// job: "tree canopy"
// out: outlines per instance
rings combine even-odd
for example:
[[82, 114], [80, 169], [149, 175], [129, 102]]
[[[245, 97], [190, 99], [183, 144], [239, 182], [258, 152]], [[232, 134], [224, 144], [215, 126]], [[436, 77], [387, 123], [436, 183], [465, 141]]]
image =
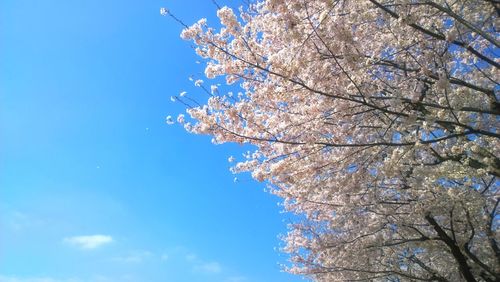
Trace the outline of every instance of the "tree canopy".
[[198, 55], [206, 61], [206, 78], [225, 77], [227, 84], [237, 83], [242, 91], [236, 94], [213, 87], [207, 103], [201, 104], [184, 95], [174, 97], [188, 106], [189, 120], [181, 115], [178, 119], [191, 133], [212, 135], [215, 143], [233, 142], [254, 144], [256, 149], [237, 161], [234, 172], [250, 172], [255, 179], [267, 183], [272, 192], [283, 199], [285, 209], [299, 215], [284, 238], [284, 251], [291, 255], [291, 265], [286, 270], [322, 281], [500, 281], [499, 208], [500, 142], [499, 121], [499, 48], [498, 27], [500, 3], [493, 0], [269, 0], [254, 2], [236, 12], [224, 6], [217, 11], [222, 28], [211, 28], [204, 18], [182, 31], [182, 38], [193, 41]]

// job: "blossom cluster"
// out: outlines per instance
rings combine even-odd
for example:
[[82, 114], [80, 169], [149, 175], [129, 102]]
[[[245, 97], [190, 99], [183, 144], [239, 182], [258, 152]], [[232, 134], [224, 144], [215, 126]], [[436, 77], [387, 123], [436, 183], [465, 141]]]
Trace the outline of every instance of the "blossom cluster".
[[248, 153], [234, 165], [233, 172], [250, 172], [256, 180], [265, 182], [273, 193], [283, 198], [285, 210], [298, 214], [302, 220], [290, 225], [283, 250], [291, 255], [290, 272], [307, 275], [318, 281], [433, 281], [493, 281], [500, 279], [499, 234], [500, 139], [499, 62], [496, 53], [500, 47], [497, 30], [498, 8], [493, 2], [469, 0], [446, 1], [402, 0], [316, 0], [312, 1], [268, 0], [250, 4], [237, 15], [231, 8], [223, 7], [217, 13], [222, 25], [219, 30], [209, 27], [204, 18], [182, 32], [182, 38], [194, 41], [197, 53], [206, 61], [205, 75], [211, 79], [222, 75], [228, 84], [238, 83], [241, 93], [234, 95], [220, 86], [204, 88], [201, 80], [196, 83], [212, 96], [207, 103], [187, 110], [193, 123], [185, 123], [189, 132], [211, 135], [215, 143], [233, 142], [253, 144], [257, 150]]

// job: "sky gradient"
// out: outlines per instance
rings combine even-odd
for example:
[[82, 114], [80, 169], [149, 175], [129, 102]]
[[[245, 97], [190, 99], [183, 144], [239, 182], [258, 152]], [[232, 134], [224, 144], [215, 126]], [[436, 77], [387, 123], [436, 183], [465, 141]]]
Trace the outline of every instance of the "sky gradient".
[[240, 156], [248, 148], [233, 144], [212, 145], [209, 137], [188, 134], [180, 125], [169, 126], [165, 122], [166, 116], [184, 112], [183, 105], [170, 102], [170, 97], [184, 91], [200, 99], [206, 95], [189, 80], [189, 76], [201, 77], [203, 69], [189, 43], [179, 39], [181, 27], [171, 19], [160, 15], [160, 7], [166, 7], [190, 25], [203, 16], [215, 23], [215, 8], [210, 0], [190, 1], [43, 0], [9, 0], [0, 2], [0, 282], [81, 282], [85, 281], [192, 282], [260, 282], [303, 281], [280, 271], [279, 263], [286, 263], [286, 256], [279, 253], [280, 241], [277, 236], [286, 232], [286, 216], [280, 213], [279, 199], [263, 191], [265, 186], [250, 179], [249, 175], [238, 175], [237, 183], [229, 170], [228, 156]]

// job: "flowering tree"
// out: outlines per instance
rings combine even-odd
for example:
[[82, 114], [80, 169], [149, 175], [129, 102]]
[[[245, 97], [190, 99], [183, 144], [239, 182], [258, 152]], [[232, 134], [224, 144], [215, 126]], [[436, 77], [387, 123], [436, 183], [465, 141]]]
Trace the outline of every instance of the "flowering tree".
[[205, 74], [209, 78], [224, 76], [228, 84], [238, 83], [242, 90], [239, 94], [204, 88], [211, 96], [205, 105], [196, 105], [190, 97], [182, 95], [174, 98], [188, 105], [191, 122], [185, 121], [182, 115], [178, 119], [192, 133], [212, 135], [215, 143], [233, 142], [254, 144], [256, 149], [233, 167], [235, 172], [250, 171], [255, 179], [266, 182], [274, 193], [282, 198], [286, 209], [301, 216], [285, 237], [284, 251], [291, 254], [292, 265], [287, 271], [308, 276], [318, 281], [500, 281], [499, 183], [500, 168], [499, 91], [498, 29], [500, 3], [493, 0], [268, 0], [250, 4], [236, 15], [231, 8], [223, 7], [217, 13], [223, 28], [210, 28], [204, 19], [183, 30], [181, 37], [193, 41], [197, 52], [206, 62]]

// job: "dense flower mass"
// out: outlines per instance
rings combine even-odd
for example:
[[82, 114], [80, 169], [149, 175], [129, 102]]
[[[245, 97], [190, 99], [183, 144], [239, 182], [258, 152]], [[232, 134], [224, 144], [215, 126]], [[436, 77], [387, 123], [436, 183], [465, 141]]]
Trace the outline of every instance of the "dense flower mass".
[[268, 183], [274, 193], [282, 198], [287, 210], [302, 215], [304, 219], [291, 225], [283, 250], [291, 255], [292, 264], [287, 271], [306, 275], [318, 281], [500, 281], [499, 213], [500, 138], [499, 125], [499, 49], [498, 26], [500, 6], [497, 1], [461, 0], [452, 1], [442, 0], [267, 0], [254, 3], [236, 13], [226, 6], [217, 12], [222, 28], [209, 28], [205, 19], [182, 31], [182, 38], [195, 42], [197, 54], [206, 60], [206, 77], [224, 76], [228, 84], [239, 83], [243, 91], [235, 96], [220, 87], [208, 92], [211, 96], [205, 105], [194, 105], [188, 111], [194, 123], [184, 123], [190, 132], [212, 135], [216, 143], [233, 142], [254, 144], [257, 148], [233, 167], [235, 172], [250, 171], [255, 179]]

